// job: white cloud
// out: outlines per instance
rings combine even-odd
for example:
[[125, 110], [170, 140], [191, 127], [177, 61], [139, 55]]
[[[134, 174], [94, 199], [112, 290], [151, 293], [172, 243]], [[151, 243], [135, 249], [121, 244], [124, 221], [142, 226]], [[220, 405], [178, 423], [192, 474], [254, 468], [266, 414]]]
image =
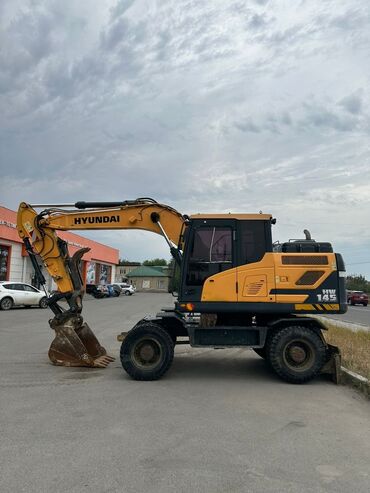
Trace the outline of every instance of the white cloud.
[[[317, 239], [330, 241], [344, 249], [349, 260], [368, 260], [370, 239], [366, 224], [370, 213], [369, 102], [369, 81], [370, 11], [367, 0], [320, 1], [260, 0], [248, 1], [136, 0], [76, 2], [72, 0], [60, 1], [18, 2], [9, 0], [1, 3], [0, 101], [1, 203], [15, 209], [20, 201], [41, 202], [118, 199], [152, 196], [187, 213], [203, 211], [268, 211], [278, 217], [274, 238], [297, 237], [306, 226]], [[106, 232], [95, 235], [119, 247], [140, 257], [159, 255], [159, 238], [136, 246], [139, 237]]]

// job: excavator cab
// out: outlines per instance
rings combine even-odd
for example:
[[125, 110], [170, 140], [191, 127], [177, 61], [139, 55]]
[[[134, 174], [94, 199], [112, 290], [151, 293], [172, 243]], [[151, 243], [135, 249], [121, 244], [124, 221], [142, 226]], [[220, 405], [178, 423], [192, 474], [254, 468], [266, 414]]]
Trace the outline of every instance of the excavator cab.
[[189, 302], [198, 303], [202, 301], [202, 294], [206, 280], [221, 273], [225, 273], [219, 295], [219, 300], [227, 302], [238, 302], [238, 266], [257, 262], [263, 258], [266, 252], [272, 252], [271, 221], [271, 215], [224, 215], [229, 217], [192, 216], [185, 235], [185, 245], [181, 276], [182, 280], [179, 296], [179, 300], [184, 303]]

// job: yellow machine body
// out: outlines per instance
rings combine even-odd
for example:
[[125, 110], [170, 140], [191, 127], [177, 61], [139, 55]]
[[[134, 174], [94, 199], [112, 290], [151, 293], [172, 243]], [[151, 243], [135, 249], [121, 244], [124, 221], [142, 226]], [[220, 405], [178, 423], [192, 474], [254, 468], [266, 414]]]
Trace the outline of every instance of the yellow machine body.
[[[77, 202], [72, 210], [61, 209], [61, 206], [49, 206], [39, 213], [29, 204], [21, 203], [18, 210], [17, 225], [19, 235], [23, 240], [37, 273], [39, 267], [35, 255], [40, 256], [47, 270], [57, 285], [57, 292], [47, 300], [56, 317], [49, 322], [56, 335], [49, 351], [50, 360], [56, 365], [106, 367], [112, 360], [81, 316], [84, 285], [79, 269], [80, 260], [87, 249], [81, 249], [71, 259], [66, 242], [57, 237], [57, 230], [136, 229], [150, 231], [164, 237], [176, 262], [181, 270], [178, 299], [172, 314], [163, 316], [163, 325], [168, 331], [175, 330], [173, 336], [188, 334], [193, 345], [237, 344], [261, 347], [266, 337], [267, 326], [276, 323], [280, 315], [289, 316], [329, 311], [339, 313], [346, 311], [343, 271], [344, 265], [340, 255], [331, 251], [302, 253], [274, 251], [271, 236], [272, 216], [267, 214], [197, 214], [190, 217], [184, 216], [171, 207], [146, 198], [117, 203], [96, 202], [92, 203]], [[189, 333], [184, 316], [186, 312], [212, 314], [219, 323], [226, 320], [227, 328], [216, 331]], [[147, 354], [156, 353], [156, 346], [142, 350], [143, 364]], [[59, 306], [57, 302], [62, 299], [68, 302], [69, 309]], [[249, 324], [246, 333], [239, 331], [240, 324]], [[256, 316], [260, 318], [261, 328], [256, 328]], [[170, 319], [172, 325], [170, 330], [166, 324]], [[295, 347], [293, 353], [303, 352]]]

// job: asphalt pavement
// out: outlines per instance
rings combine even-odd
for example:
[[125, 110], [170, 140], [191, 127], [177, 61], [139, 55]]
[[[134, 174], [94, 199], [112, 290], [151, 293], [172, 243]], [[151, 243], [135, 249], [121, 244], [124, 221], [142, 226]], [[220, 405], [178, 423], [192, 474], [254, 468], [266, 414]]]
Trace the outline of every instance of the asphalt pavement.
[[[164, 378], [156, 382], [137, 382], [130, 379], [122, 369], [118, 359], [105, 370], [56, 367], [49, 364], [46, 354], [53, 335], [47, 324], [51, 314], [48, 310], [22, 308], [0, 313], [0, 430], [1, 492], [108, 492], [140, 493], [195, 492], [303, 492], [368, 493], [370, 482], [370, 402], [350, 388], [335, 385], [321, 377], [302, 387], [285, 383], [275, 376], [261, 359], [251, 351], [242, 349], [216, 350], [177, 346], [173, 366]], [[85, 318], [110, 353], [118, 358], [119, 346], [115, 336], [122, 330], [129, 330], [139, 318], [173, 302], [170, 295], [136, 293], [132, 296], [98, 300], [86, 299], [84, 312]]]
[[347, 313], [339, 315], [328, 315], [329, 318], [333, 318], [340, 321], [352, 323], [361, 325], [366, 327], [370, 330], [370, 306], [365, 307], [361, 305], [357, 305], [353, 306], [348, 306], [348, 310]]

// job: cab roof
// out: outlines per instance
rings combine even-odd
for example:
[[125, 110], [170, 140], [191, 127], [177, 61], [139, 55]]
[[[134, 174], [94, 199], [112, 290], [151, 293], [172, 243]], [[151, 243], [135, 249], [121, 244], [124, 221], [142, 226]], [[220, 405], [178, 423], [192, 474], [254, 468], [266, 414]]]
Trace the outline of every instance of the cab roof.
[[238, 213], [216, 214], [207, 214], [200, 213], [196, 214], [190, 215], [190, 219], [225, 219], [248, 220], [262, 220], [267, 221], [272, 219], [272, 215], [268, 214], [246, 214]]

